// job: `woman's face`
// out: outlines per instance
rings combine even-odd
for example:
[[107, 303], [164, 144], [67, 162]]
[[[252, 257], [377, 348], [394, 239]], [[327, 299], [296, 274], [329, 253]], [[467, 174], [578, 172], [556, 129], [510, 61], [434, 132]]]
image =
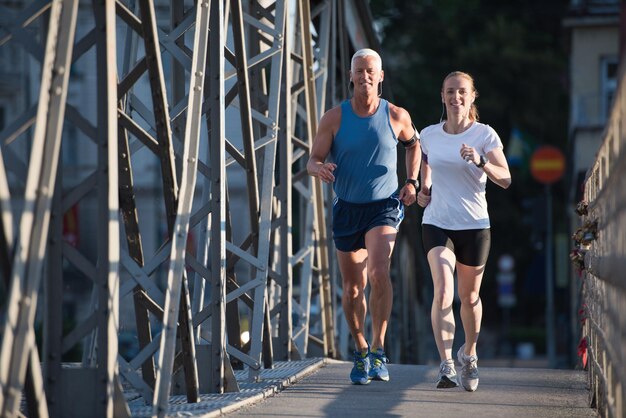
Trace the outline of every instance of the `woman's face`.
[[470, 80], [462, 76], [459, 75], [448, 78], [444, 83], [444, 87], [442, 93], [442, 99], [445, 104], [447, 112], [449, 116], [457, 116], [468, 117], [471, 106], [475, 99], [475, 94], [473, 84]]

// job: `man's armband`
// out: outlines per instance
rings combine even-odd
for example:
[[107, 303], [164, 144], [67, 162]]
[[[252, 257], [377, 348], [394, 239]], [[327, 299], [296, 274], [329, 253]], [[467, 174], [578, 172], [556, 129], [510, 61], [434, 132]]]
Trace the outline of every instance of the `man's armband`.
[[418, 134], [418, 132], [413, 123], [412, 122], [412, 126], [414, 130], [414, 135], [407, 141], [400, 141], [401, 144], [406, 148], [413, 146], [420, 138]]

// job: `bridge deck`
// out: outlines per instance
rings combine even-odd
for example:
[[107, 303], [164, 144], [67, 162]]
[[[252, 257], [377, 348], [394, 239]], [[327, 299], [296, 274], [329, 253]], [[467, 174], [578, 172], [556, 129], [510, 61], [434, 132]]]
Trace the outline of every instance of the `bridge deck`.
[[[597, 417], [596, 411], [588, 406], [589, 393], [586, 382], [586, 371], [527, 368], [480, 367], [481, 380], [479, 390], [471, 394], [461, 389], [435, 389], [434, 382], [437, 371], [435, 366], [389, 364], [391, 382], [373, 382], [366, 386], [349, 385], [348, 377], [352, 363], [331, 360], [309, 359], [304, 361], [277, 363], [275, 370], [263, 370], [261, 383], [240, 383], [241, 391], [235, 394], [215, 395], [202, 395], [202, 401], [194, 405], [185, 404], [184, 397], [172, 397], [170, 414], [181, 416], [256, 416], [305, 417], [351, 416], [360, 417], [378, 416], [395, 417], [512, 417]], [[133, 416], [147, 416], [150, 412], [136, 402], [130, 402]]]

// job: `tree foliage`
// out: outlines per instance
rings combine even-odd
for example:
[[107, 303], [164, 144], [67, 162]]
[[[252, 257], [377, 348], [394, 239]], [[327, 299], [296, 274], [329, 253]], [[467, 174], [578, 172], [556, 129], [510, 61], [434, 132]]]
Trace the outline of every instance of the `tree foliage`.
[[380, 27], [386, 71], [391, 82], [396, 102], [410, 111], [418, 126], [425, 126], [438, 121], [441, 113], [440, 91], [443, 78], [451, 71], [458, 70], [470, 73], [475, 79], [480, 97], [477, 101], [482, 119], [497, 129], [505, 143], [512, 128], [516, 127], [541, 142], [563, 147], [567, 139], [567, 58], [561, 21], [568, 4], [567, 0], [526, 0], [514, 2], [505, 2], [497, 0], [422, 0], [407, 2], [400, 0], [371, 0], [370, 5], [374, 17]]

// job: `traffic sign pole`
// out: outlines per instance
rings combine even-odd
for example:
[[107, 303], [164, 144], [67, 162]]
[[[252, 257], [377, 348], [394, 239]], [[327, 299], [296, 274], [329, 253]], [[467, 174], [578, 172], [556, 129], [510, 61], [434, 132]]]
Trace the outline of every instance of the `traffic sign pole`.
[[555, 321], [554, 302], [553, 234], [552, 194], [551, 185], [562, 178], [565, 167], [565, 159], [563, 154], [558, 148], [551, 146], [541, 146], [535, 151], [531, 157], [531, 173], [536, 180], [545, 184], [546, 202], [546, 241], [545, 250], [546, 258], [545, 269], [546, 301], [546, 352], [548, 360], [548, 366], [552, 368], [556, 367]]
[[546, 262], [545, 266], [546, 284], [546, 348], [548, 360], [548, 366], [552, 368], [556, 367], [555, 321], [554, 304], [554, 291], [553, 268], [553, 225], [552, 202], [552, 195], [551, 184], [546, 184], [546, 210], [547, 214], [546, 233]]

